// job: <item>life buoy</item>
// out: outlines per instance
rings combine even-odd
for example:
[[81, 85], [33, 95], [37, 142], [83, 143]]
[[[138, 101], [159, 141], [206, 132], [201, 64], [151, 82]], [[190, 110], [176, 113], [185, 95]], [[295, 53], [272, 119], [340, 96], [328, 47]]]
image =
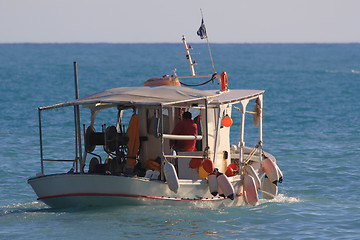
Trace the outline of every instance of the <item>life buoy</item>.
[[227, 74], [224, 70], [221, 75], [220, 84], [220, 90], [223, 91], [227, 91], [228, 89], [228, 81]]

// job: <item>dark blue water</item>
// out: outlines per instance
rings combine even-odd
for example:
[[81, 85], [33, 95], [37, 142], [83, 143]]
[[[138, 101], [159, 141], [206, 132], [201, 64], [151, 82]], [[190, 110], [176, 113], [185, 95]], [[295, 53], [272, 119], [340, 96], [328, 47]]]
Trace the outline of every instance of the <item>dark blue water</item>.
[[[205, 206], [187, 207], [154, 206], [150, 207], [126, 207], [107, 209], [90, 209], [79, 211], [67, 211], [53, 210], [36, 200], [36, 195], [25, 181], [40, 171], [37, 107], [74, 99], [73, 60], [78, 62], [80, 96], [109, 88], [125, 86], [138, 86], [148, 78], [172, 73], [172, 69], [176, 68], [178, 75], [188, 74], [189, 70], [183, 54], [182, 44], [0, 44], [0, 99], [1, 103], [0, 126], [0, 239], [131, 239], [135, 238], [152, 239], [182, 239], [186, 238], [207, 239], [360, 239], [359, 177], [360, 173], [360, 106], [358, 98], [360, 90], [360, 44], [213, 44], [212, 48], [216, 71], [220, 72], [224, 70], [228, 72], [230, 89], [243, 88], [266, 90], [264, 97], [264, 149], [275, 155], [285, 176], [285, 181], [280, 187], [280, 195], [273, 201], [262, 200], [255, 208], [247, 206], [223, 209], [212, 209]], [[45, 119], [48, 148], [43, 150], [49, 156], [73, 158], [73, 145], [72, 138], [64, 140], [64, 136], [73, 134], [72, 110], [54, 110], [52, 114], [46, 114]], [[205, 74], [211, 69], [206, 45], [195, 45], [193, 51], [202, 53], [194, 56], [198, 73]], [[46, 165], [46, 171], [68, 170], [71, 166], [65, 164], [59, 165]], [[257, 141], [250, 135], [245, 135], [245, 141], [251, 145]], [[218, 88], [217, 84], [200, 88]], [[232, 143], [237, 142], [237, 136], [232, 136]]]

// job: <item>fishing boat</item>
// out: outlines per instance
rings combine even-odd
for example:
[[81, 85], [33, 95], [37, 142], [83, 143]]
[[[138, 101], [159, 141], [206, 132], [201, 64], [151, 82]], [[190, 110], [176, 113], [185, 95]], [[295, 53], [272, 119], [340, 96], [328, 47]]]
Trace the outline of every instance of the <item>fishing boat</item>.
[[[224, 70], [220, 75], [214, 69], [210, 75], [200, 76], [196, 74], [190, 52], [184, 36], [182, 39], [191, 71], [190, 76], [177, 76], [176, 71], [171, 75], [148, 79], [142, 86], [113, 88], [82, 97], [78, 97], [78, 89], [74, 100], [38, 108], [40, 141], [41, 172], [27, 180], [41, 201], [53, 208], [71, 208], [76, 207], [155, 204], [172, 204], [176, 205], [203, 204], [207, 206], [237, 206], [246, 204], [257, 205], [260, 196], [267, 199], [274, 198], [278, 192], [278, 183], [282, 181], [282, 173], [277, 165], [275, 157], [263, 150], [262, 122], [263, 116], [263, 90], [228, 89], [228, 77]], [[43, 150], [42, 113], [47, 110], [74, 107], [75, 137], [75, 159], [60, 160], [45, 158]], [[197, 128], [197, 134], [172, 134], [173, 130], [181, 118], [183, 112], [192, 112]], [[205, 90], [184, 86], [179, 80], [200, 77], [219, 82], [220, 89]], [[252, 115], [254, 128], [258, 130], [258, 140], [256, 146], [246, 146], [244, 140], [246, 115]], [[53, 163], [58, 161], [68, 161], [70, 170], [65, 172], [45, 174], [45, 165], [49, 162]], [[116, 112], [113, 125], [97, 124], [96, 119], [104, 110], [110, 108]], [[197, 143], [195, 151], [178, 151], [171, 146], [171, 141], [188, 141]], [[90, 119], [86, 119], [88, 126], [80, 121], [80, 111], [90, 111]], [[230, 143], [230, 132], [237, 129], [238, 143]], [[232, 116], [234, 111], [239, 113], [239, 125], [234, 127]], [[250, 101], [255, 106], [253, 111], [246, 110]], [[74, 62], [75, 76], [75, 86], [77, 90], [77, 68]], [[125, 122], [124, 117], [127, 113], [131, 115], [130, 122]]]

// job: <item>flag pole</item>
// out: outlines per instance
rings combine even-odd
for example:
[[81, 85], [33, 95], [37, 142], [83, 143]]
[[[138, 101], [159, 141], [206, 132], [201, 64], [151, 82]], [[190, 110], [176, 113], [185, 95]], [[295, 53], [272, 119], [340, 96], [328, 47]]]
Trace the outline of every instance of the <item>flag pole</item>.
[[[209, 53], [210, 57], [213, 70], [213, 73], [216, 73], [213, 60], [211, 51], [209, 42], [207, 33], [206, 36], [206, 38], [209, 51]], [[202, 9], [200, 8], [202, 18], [202, 22], [204, 18], [203, 15]]]

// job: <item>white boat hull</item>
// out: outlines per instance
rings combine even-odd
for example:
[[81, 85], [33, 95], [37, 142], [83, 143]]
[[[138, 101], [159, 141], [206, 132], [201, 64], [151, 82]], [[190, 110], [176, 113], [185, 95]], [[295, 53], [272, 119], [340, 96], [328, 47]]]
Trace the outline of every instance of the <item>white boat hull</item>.
[[178, 205], [199, 204], [203, 204], [204, 206], [217, 207], [222, 206], [226, 207], [240, 205], [244, 204], [242, 193], [241, 181], [239, 176], [230, 178], [235, 190], [235, 199], [233, 200], [217, 196], [212, 196], [209, 190], [207, 180], [199, 180], [195, 181], [189, 180], [180, 180], [180, 187], [177, 193], [175, 193], [169, 189], [167, 183], [159, 180], [151, 180], [139, 177], [131, 177], [111, 175], [83, 174], [78, 174], [71, 173], [67, 174], [61, 174], [47, 175], [31, 178], [28, 181], [38, 196], [38, 200], [42, 201], [51, 207], [56, 208], [96, 207], [107, 206], [135, 205], [154, 204]]

